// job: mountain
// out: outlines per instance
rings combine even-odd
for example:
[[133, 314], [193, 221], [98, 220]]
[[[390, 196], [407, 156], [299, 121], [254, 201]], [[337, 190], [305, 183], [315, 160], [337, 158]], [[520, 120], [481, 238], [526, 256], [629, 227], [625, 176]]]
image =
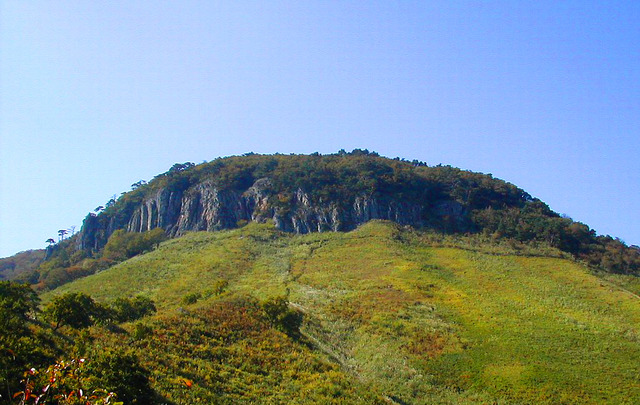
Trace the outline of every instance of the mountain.
[[[0, 281], [0, 367], [1, 403], [16, 403], [27, 391], [47, 394], [70, 398], [81, 392], [114, 393], [127, 404], [251, 403], [450, 404], [640, 404], [637, 367], [640, 362], [640, 251], [614, 238], [597, 235], [586, 225], [561, 216], [517, 186], [485, 174], [382, 157], [362, 149], [330, 155], [247, 155], [219, 159], [198, 165], [183, 162], [148, 182], [136, 182], [129, 191], [88, 215], [80, 232], [42, 251], [23, 256], [19, 280], [30, 280], [38, 294], [15, 283]], [[18, 266], [5, 273], [12, 278]]]
[[[470, 172], [447, 166], [431, 167], [422, 162], [383, 158], [372, 152], [357, 149], [349, 153], [343, 151], [330, 155], [247, 155], [222, 158], [198, 165], [190, 163], [176, 164], [168, 171], [157, 176], [148, 183], [140, 181], [132, 185], [132, 190], [98, 208], [87, 216], [78, 235], [48, 249], [48, 261], [27, 278], [42, 288], [52, 288], [70, 280], [109, 266], [111, 262], [86, 262], [87, 259], [100, 259], [110, 238], [116, 231], [141, 233], [162, 229], [168, 237], [178, 237], [194, 231], [214, 231], [239, 227], [251, 222], [264, 223], [271, 220], [278, 230], [302, 234], [326, 231], [349, 231], [372, 219], [388, 220], [415, 228], [453, 234], [489, 234], [495, 239], [509, 239], [519, 243], [544, 243], [564, 251], [592, 266], [617, 274], [640, 274], [640, 249], [608, 236], [598, 236], [586, 225], [561, 216], [549, 209], [547, 205], [516, 186], [486, 174]], [[129, 257], [145, 249], [133, 248], [125, 256]]]

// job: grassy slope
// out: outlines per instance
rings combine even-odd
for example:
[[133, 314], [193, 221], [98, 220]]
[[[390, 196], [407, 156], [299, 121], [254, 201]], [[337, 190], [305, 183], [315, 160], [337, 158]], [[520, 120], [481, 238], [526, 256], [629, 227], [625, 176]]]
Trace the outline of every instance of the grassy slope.
[[[640, 299], [589, 273], [582, 265], [560, 258], [501, 255], [450, 247], [434, 247], [433, 238], [403, 230], [390, 223], [372, 222], [351, 233], [327, 233], [298, 236], [278, 233], [267, 225], [252, 224], [242, 229], [216, 233], [196, 233], [164, 243], [154, 252], [129, 260], [113, 268], [61, 287], [53, 292], [84, 291], [101, 300], [144, 293], [158, 302], [159, 314], [149, 321], [156, 330], [174, 331], [175, 342], [163, 335], [128, 343], [149, 356], [141, 356], [149, 368], [155, 369], [155, 387], [178, 404], [207, 399], [207, 391], [231, 402], [260, 399], [280, 402], [294, 394], [303, 402], [325, 401], [335, 395], [364, 403], [385, 397], [409, 403], [591, 403], [630, 404], [640, 402], [638, 367], [640, 360]], [[248, 325], [259, 321], [250, 304], [237, 298], [250, 295], [259, 299], [288, 292], [291, 302], [306, 314], [303, 332], [315, 351], [265, 327], [254, 332]], [[247, 328], [246, 337], [217, 345], [201, 337], [223, 335], [211, 319], [240, 311], [250, 318], [234, 321]], [[229, 280], [229, 291], [221, 296], [209, 295], [208, 288], [219, 279]], [[246, 361], [259, 360], [267, 370], [260, 379], [260, 368], [243, 372], [242, 355], [248, 351]], [[188, 307], [181, 303], [181, 297], [190, 292], [202, 292], [206, 298]], [[186, 372], [196, 388], [180, 392], [180, 379]], [[204, 344], [212, 351], [227, 349], [226, 356], [197, 355]], [[123, 339], [106, 333], [103, 344], [115, 344]], [[202, 329], [198, 337], [187, 331]], [[211, 383], [212, 373], [221, 377]], [[248, 349], [263, 346], [263, 352]]]

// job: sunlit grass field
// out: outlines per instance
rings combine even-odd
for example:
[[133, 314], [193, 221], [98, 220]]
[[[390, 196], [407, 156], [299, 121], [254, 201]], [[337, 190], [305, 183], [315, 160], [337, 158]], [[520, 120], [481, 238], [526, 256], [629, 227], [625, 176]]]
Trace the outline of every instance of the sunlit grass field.
[[[350, 233], [282, 234], [267, 224], [251, 224], [237, 230], [212, 233], [194, 233], [163, 243], [158, 249], [52, 291], [44, 299], [66, 291], [82, 291], [103, 302], [122, 296], [147, 295], [157, 303], [159, 313], [144, 322], [152, 326], [153, 334], [137, 341], [97, 328], [91, 332], [106, 345], [130, 344], [153, 373], [155, 388], [174, 403], [220, 402], [315, 403], [333, 401], [337, 403], [490, 404], [640, 404], [640, 300], [634, 293], [635, 280], [611, 276], [601, 277], [549, 247], [511, 246], [471, 237], [451, 237], [417, 232], [391, 223], [373, 221]], [[287, 294], [292, 307], [305, 313], [300, 342], [263, 325], [254, 330], [248, 325], [261, 322], [252, 302]], [[239, 322], [240, 335], [225, 342], [219, 324]], [[213, 286], [222, 280], [229, 282], [225, 293], [212, 293]], [[186, 305], [184, 296], [197, 293], [200, 299]], [[192, 388], [184, 390], [184, 379], [194, 382]], [[130, 333], [136, 325], [124, 325]], [[238, 372], [246, 365], [248, 373]]]

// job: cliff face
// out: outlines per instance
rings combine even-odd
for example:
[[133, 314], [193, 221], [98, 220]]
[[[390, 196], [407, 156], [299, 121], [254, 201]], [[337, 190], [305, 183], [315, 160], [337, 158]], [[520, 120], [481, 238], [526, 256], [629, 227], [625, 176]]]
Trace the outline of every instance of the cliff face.
[[[288, 200], [280, 204], [283, 193], [274, 194], [270, 178], [261, 178], [245, 191], [219, 189], [210, 180], [197, 184], [184, 191], [172, 191], [162, 188], [142, 201], [129, 217], [100, 218], [92, 214], [85, 219], [79, 240], [79, 249], [98, 249], [103, 246], [112, 232], [122, 228], [132, 232], [142, 232], [161, 227], [172, 237], [179, 236], [191, 231], [213, 231], [233, 228], [245, 221], [265, 222], [271, 218], [278, 229], [289, 232], [301, 233], [350, 230], [365, 222], [375, 219], [391, 220], [400, 224], [421, 227], [426, 224], [428, 203], [403, 201], [392, 196], [376, 197], [362, 195], [348, 202], [326, 201], [314, 202], [306, 192], [299, 188], [288, 193]], [[444, 201], [436, 205], [430, 214], [438, 216], [446, 215], [455, 217], [457, 221], [461, 221], [465, 213], [461, 205], [452, 201]]]

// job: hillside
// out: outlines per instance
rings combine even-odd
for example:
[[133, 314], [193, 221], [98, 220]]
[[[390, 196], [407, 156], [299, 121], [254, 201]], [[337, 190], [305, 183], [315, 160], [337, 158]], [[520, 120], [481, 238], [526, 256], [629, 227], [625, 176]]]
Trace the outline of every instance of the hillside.
[[[152, 388], [175, 404], [210, 403], [331, 403], [484, 404], [633, 404], [639, 402], [638, 369], [640, 362], [640, 298], [606, 281], [553, 247], [490, 243], [474, 237], [450, 237], [440, 234], [418, 232], [389, 222], [372, 221], [348, 233], [317, 233], [302, 235], [281, 232], [270, 224], [251, 224], [236, 230], [212, 233], [198, 232], [164, 242], [157, 249], [63, 286], [43, 296], [45, 301], [65, 292], [85, 292], [102, 301], [142, 294], [156, 301], [158, 313], [141, 321], [152, 329], [144, 338], [134, 338], [135, 323], [125, 324], [119, 333], [95, 326], [90, 330], [97, 347], [130, 346], [151, 373]], [[264, 323], [257, 304], [270, 297], [288, 295], [291, 307], [304, 313], [301, 338], [289, 337]], [[223, 279], [227, 290], [221, 294], [213, 292]]]

